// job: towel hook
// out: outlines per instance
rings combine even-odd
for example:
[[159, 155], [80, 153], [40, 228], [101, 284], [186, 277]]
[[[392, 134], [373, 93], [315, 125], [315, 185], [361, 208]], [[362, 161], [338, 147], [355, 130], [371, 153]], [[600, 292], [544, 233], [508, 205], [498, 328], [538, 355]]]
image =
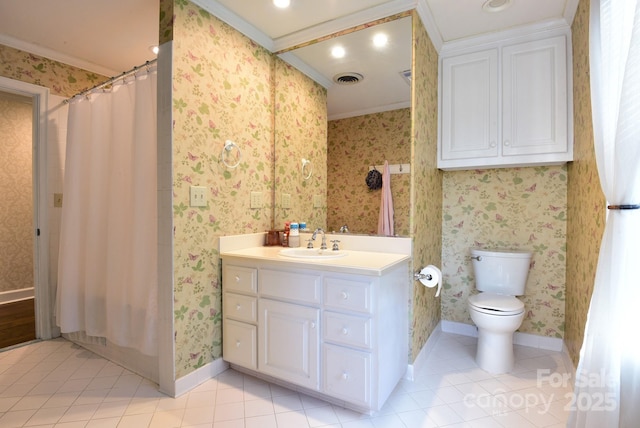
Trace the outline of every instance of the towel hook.
[[302, 158], [302, 174], [303, 178], [305, 181], [311, 178], [313, 170], [313, 168], [310, 160]]
[[[230, 169], [235, 169], [240, 163], [242, 156], [240, 149], [235, 142], [230, 140], [226, 140], [222, 151], [220, 155], [220, 159], [223, 164]], [[236, 161], [234, 164], [230, 164], [228, 161], [230, 154], [234, 147], [237, 151]]]

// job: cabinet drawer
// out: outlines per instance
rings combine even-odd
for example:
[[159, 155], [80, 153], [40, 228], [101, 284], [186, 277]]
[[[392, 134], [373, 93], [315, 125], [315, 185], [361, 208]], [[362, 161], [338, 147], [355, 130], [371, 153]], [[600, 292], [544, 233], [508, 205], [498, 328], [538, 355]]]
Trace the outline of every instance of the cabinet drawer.
[[339, 398], [351, 403], [367, 406], [371, 405], [371, 354], [365, 352], [352, 350], [330, 345], [324, 345], [323, 348], [324, 370], [323, 369], [324, 392], [334, 397]]
[[257, 369], [257, 326], [226, 319], [223, 322], [223, 359], [228, 362], [236, 364], [240, 366], [252, 369]]
[[257, 291], [257, 269], [231, 265], [224, 265], [223, 274], [223, 286], [225, 291], [236, 291], [238, 292], [255, 294]]
[[340, 310], [355, 311], [366, 313], [372, 313], [371, 290], [371, 283], [367, 281], [358, 281], [335, 278], [325, 278], [324, 289], [324, 300], [325, 306]]
[[323, 328], [324, 340], [346, 345], [371, 349], [371, 319], [352, 316], [331, 312], [325, 312], [323, 318]]
[[271, 297], [305, 303], [319, 304], [321, 299], [321, 284], [319, 275], [307, 274], [292, 272], [264, 269], [259, 271], [260, 279], [260, 295], [264, 297]]
[[255, 323], [257, 320], [257, 299], [254, 297], [230, 293], [224, 293], [223, 317], [233, 318], [239, 321], [251, 322]]

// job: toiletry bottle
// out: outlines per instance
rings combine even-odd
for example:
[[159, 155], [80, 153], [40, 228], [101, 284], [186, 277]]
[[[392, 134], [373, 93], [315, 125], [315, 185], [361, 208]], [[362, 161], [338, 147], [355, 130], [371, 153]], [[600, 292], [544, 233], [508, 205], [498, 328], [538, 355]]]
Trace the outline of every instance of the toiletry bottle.
[[290, 225], [289, 244], [290, 247], [300, 247], [299, 227], [298, 223], [293, 221]]
[[290, 222], [285, 222], [284, 232], [283, 235], [282, 242], [282, 246], [287, 247], [289, 246]]

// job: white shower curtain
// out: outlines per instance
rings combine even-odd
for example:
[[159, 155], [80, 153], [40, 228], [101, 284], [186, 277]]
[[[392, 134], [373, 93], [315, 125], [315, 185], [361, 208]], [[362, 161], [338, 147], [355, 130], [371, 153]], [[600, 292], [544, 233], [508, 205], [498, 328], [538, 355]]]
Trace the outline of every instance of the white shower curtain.
[[601, 428], [606, 427], [639, 427], [640, 421], [640, 343], [637, 324], [640, 284], [638, 269], [640, 258], [640, 210], [633, 206], [640, 203], [640, 9], [637, 0], [591, 0], [590, 49], [591, 86], [596, 157], [602, 187], [610, 206], [599, 257], [594, 286], [576, 378], [574, 395], [570, 404], [572, 411], [568, 426]]
[[102, 337], [117, 345], [135, 349], [147, 355], [157, 355], [157, 261], [156, 99], [157, 73], [152, 68], [114, 84], [112, 91], [95, 93], [85, 97], [76, 97], [70, 102], [69, 111], [58, 276], [56, 319], [63, 333], [84, 332], [90, 336]]

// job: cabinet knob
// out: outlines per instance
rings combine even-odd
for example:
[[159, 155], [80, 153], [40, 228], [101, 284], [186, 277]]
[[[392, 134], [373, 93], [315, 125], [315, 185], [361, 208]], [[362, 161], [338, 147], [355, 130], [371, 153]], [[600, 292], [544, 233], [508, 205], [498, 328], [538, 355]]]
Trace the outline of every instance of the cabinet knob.
[[240, 282], [240, 278], [237, 274], [235, 277], [235, 281], [239, 283]]
[[490, 143], [490, 147], [493, 148], [495, 148], [497, 144], [496, 143], [495, 141], [491, 141]]
[[349, 376], [350, 375], [346, 372], [343, 372], [341, 377], [342, 377], [343, 380], [348, 380]]
[[347, 300], [349, 298], [349, 294], [345, 291], [342, 291], [341, 293], [341, 297], [343, 300]]
[[341, 330], [341, 331], [343, 335], [347, 335], [349, 332], [349, 331], [347, 327], [343, 327]]
[[310, 324], [310, 328], [313, 329], [315, 329], [316, 325], [316, 324], [315, 322], [311, 322]]
[[238, 339], [236, 342], [236, 346], [238, 349], [241, 345], [241, 343]]
[[237, 311], [241, 310], [241, 305], [239, 304], [236, 305], [236, 310], [239, 310]]
[[510, 145], [510, 141], [509, 140], [505, 140], [504, 143], [505, 146], [509, 146]]

